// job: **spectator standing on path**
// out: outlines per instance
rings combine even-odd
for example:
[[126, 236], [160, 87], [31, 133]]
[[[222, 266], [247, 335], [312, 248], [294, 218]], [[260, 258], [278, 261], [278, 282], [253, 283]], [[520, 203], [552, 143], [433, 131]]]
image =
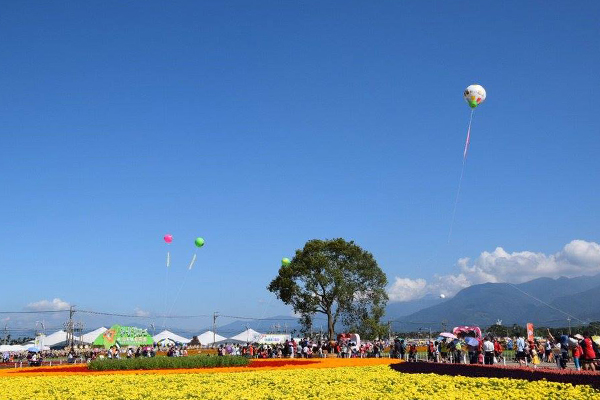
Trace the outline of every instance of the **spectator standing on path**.
[[484, 342], [483, 344], [484, 360], [484, 364], [487, 365], [493, 365], [494, 353], [494, 345], [490, 339], [489, 337], [486, 337]]
[[400, 357], [403, 361], [405, 356], [406, 350], [406, 345], [404, 339], [403, 339], [401, 340], [400, 341]]
[[409, 349], [409, 354], [408, 361], [411, 362], [416, 362], [417, 347], [415, 343], [411, 343]]
[[572, 352], [572, 354], [575, 365], [576, 370], [579, 371], [581, 370], [580, 360], [581, 356], [582, 358], [583, 350], [580, 342], [583, 338], [584, 337], [578, 334], [573, 337], [577, 340], [577, 344], [573, 347]]
[[582, 360], [582, 369], [585, 370], [595, 371], [594, 358], [595, 360], [596, 356], [593, 346], [592, 340], [588, 331], [583, 334], [584, 338], [581, 343], [582, 351], [583, 349]]
[[545, 357], [544, 361], [547, 362], [553, 362], [552, 347], [552, 342], [549, 336], [546, 340], [545, 349], [545, 354], [544, 352]]
[[561, 355], [561, 361], [560, 365], [562, 369], [566, 369], [569, 356], [568, 354], [569, 346], [569, 339], [568, 335], [561, 335], [560, 341]]
[[504, 350], [499, 340], [495, 339], [494, 342], [494, 354], [496, 358], [497, 362], [500, 362]]
[[520, 365], [521, 366], [526, 363], [525, 362], [525, 356], [526, 358], [525, 351], [525, 342], [524, 338], [519, 336], [516, 342], [517, 353], [516, 354], [516, 358]]
[[462, 359], [462, 346], [460, 341], [458, 340], [456, 340], [454, 345], [455, 355], [455, 363], [460, 364]]

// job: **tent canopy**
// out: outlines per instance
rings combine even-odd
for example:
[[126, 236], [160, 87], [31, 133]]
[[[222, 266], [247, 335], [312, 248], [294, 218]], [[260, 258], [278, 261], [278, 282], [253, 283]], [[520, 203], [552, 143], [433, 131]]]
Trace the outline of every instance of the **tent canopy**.
[[[207, 345], [226, 340], [226, 338], [220, 335], [216, 334], [215, 334], [211, 331], [209, 330], [205, 332], [198, 336], [198, 339], [201, 345]], [[214, 336], [214, 342], [213, 339], [213, 334]]]
[[165, 339], [169, 339], [174, 342], [177, 343], [181, 343], [186, 344], [190, 342], [191, 340], [184, 337], [178, 335], [167, 330], [164, 330], [158, 334], [153, 337], [153, 340], [158, 343], [159, 342]]
[[60, 330], [58, 331], [53, 333], [43, 338], [43, 345], [45, 346], [54, 347], [63, 343], [66, 343], [67, 339], [67, 334], [64, 330]]
[[[34, 346], [30, 344], [25, 344], [23, 345], [0, 345], [0, 353], [7, 352], [19, 352], [26, 351], [30, 348]], [[45, 346], [40, 350], [50, 350], [50, 347], [46, 346]]]
[[82, 335], [81, 337], [77, 337], [76, 336], [75, 341], [80, 341], [86, 344], [92, 344], [97, 337], [107, 331], [107, 328], [103, 327], [101, 327]]
[[249, 342], [251, 343], [258, 342], [262, 334], [250, 328], [249, 328], [244, 331], [230, 338], [232, 340], [243, 342]]

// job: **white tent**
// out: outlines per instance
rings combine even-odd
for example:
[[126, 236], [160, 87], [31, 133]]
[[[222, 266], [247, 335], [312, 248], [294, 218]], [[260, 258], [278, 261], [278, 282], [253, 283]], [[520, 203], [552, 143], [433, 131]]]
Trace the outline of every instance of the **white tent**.
[[92, 344], [95, 339], [102, 334], [108, 329], [104, 327], [101, 327], [82, 335], [81, 337], [76, 337], [75, 340], [77, 342], [82, 342], [85, 344]]
[[157, 341], [155, 342], [160, 346], [164, 346], [168, 347], [172, 346], [176, 344], [174, 341], [168, 338], [164, 338]]
[[230, 338], [232, 340], [243, 342], [249, 342], [251, 343], [258, 342], [262, 334], [250, 328], [248, 328], [248, 329], [242, 332], [237, 335]]
[[198, 336], [198, 339], [201, 345], [208, 345], [225, 340], [227, 339], [221, 335], [215, 334], [211, 331], [209, 330]]
[[[63, 347], [67, 345], [67, 332], [61, 330], [44, 337], [39, 336], [39, 342], [43, 343], [44, 347], [48, 346], [51, 347]], [[91, 344], [96, 338], [108, 329], [104, 327], [101, 327], [82, 335], [81, 337], [75, 336], [74, 339], [75, 344], [79, 344], [81, 341], [85, 344]]]
[[[30, 348], [35, 346], [31, 344], [26, 344], [24, 345], [0, 345], [0, 353], [3, 352], [19, 352], [26, 351]], [[43, 349], [37, 348], [40, 350], [50, 350], [49, 346], [44, 346]]]
[[178, 335], [167, 330], [165, 330], [154, 336], [153, 337], [154, 342], [158, 343], [159, 342], [165, 339], [169, 339], [174, 342], [186, 344], [190, 342], [191, 340], [184, 337]]
[[[15, 352], [22, 351], [26, 350], [26, 347], [23, 345], [0, 345], [0, 352]], [[29, 347], [31, 346], [26, 346]]]
[[67, 339], [67, 334], [64, 330], [60, 330], [58, 331], [53, 333], [43, 338], [43, 342], [44, 346], [54, 347], [62, 343], [66, 343]]

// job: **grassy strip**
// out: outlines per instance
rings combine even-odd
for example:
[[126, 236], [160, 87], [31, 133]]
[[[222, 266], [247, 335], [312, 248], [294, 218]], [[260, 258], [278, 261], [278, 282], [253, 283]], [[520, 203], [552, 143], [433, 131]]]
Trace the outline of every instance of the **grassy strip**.
[[126, 359], [98, 359], [91, 361], [88, 365], [88, 369], [97, 371], [110, 370], [139, 370], [162, 369], [191, 368], [210, 368], [221, 367], [244, 366], [248, 365], [250, 360], [244, 357], [224, 356], [225, 357], [203, 356], [173, 357], [158, 356], [150, 358], [145, 357]]

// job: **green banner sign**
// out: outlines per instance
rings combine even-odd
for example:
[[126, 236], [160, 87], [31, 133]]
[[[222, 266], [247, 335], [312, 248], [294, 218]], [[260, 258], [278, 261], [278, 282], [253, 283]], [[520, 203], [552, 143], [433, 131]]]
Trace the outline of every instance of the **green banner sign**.
[[95, 339], [92, 346], [101, 346], [105, 348], [109, 348], [113, 346], [123, 347], [132, 346], [140, 346], [153, 345], [153, 338], [148, 334], [147, 330], [135, 327], [113, 325], [113, 326]]

